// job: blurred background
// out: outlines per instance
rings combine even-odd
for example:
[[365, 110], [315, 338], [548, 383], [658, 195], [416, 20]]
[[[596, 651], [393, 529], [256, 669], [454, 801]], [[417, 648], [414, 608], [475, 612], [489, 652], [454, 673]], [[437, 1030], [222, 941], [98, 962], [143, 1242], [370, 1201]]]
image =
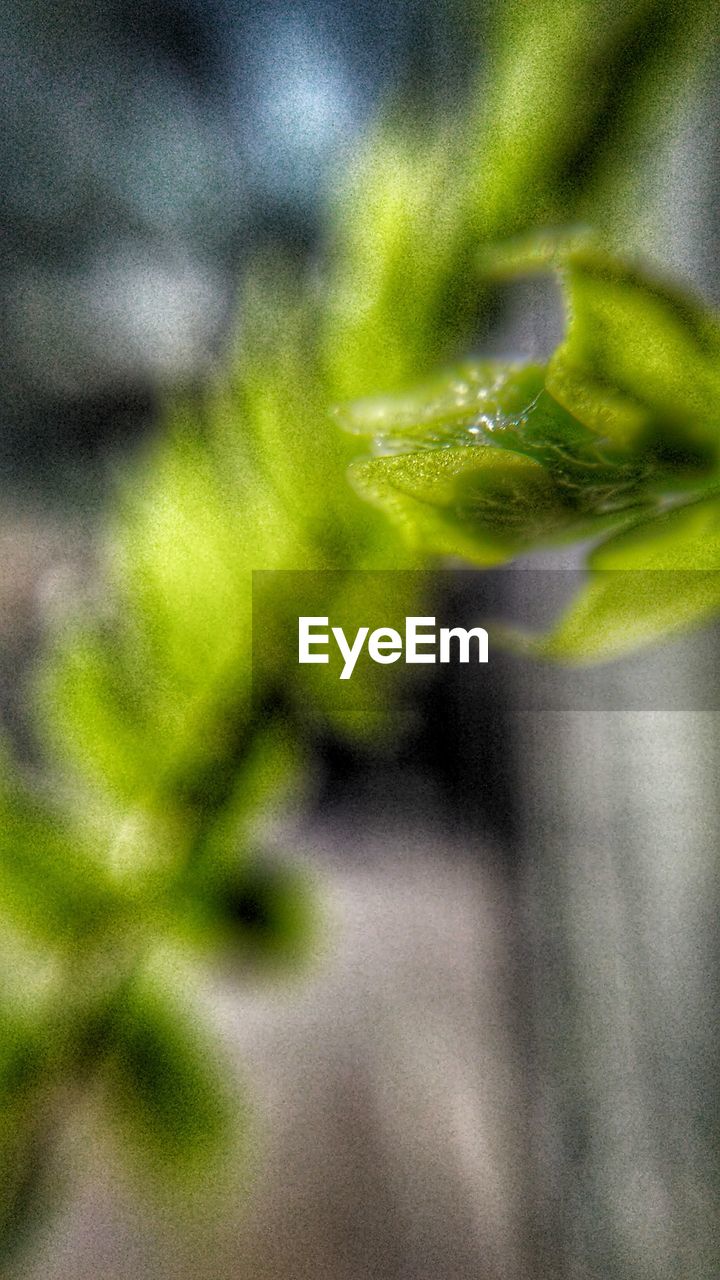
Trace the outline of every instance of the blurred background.
[[[223, 1197], [208, 1188], [179, 1215], [138, 1193], [105, 1129], [95, 1095], [73, 1103], [73, 1123], [42, 1126], [41, 1155], [65, 1191], [8, 1275], [63, 1280], [97, 1277], [398, 1278], [542, 1277], [710, 1280], [720, 1267], [717, 958], [720, 725], [708, 684], [719, 640], [713, 630], [607, 669], [608, 709], [527, 710], [513, 664], [481, 691], [455, 668], [417, 688], [414, 723], [381, 744], [355, 740], [322, 723], [306, 730], [313, 775], [300, 810], [274, 819], [263, 837], [317, 874], [333, 927], [310, 976], [269, 982], [217, 966], [205, 978], [201, 999], [258, 1112], [254, 1184]], [[233, 0], [6, 1], [2, 15], [0, 451], [0, 710], [12, 749], [42, 791], [42, 756], [31, 721], [29, 688], [48, 633], [102, 596], [98, 556], [118, 481], [163, 431], [168, 397], [212, 385], [244, 347], [240, 298], [250, 262], [276, 259], [320, 282], [338, 188], [382, 113], [422, 131], [451, 120], [468, 98], [487, 104], [498, 129], [478, 142], [478, 189], [487, 191], [486, 238], [579, 221], [597, 226], [718, 304], [718, 47], [712, 6], [675, 3], [496, 4], [455, 0], [356, 5], [319, 0], [259, 5]], [[554, 285], [535, 281], [481, 297], [462, 348], [537, 360], [549, 355], [563, 329]], [[442, 581], [444, 616], [463, 621], [479, 606], [472, 574]], [[534, 161], [503, 169], [518, 119]], [[577, 568], [576, 552], [533, 557], [530, 567]], [[622, 709], [643, 686], [653, 690], [640, 710]], [[506, 574], [494, 589], [501, 603], [514, 591]]]

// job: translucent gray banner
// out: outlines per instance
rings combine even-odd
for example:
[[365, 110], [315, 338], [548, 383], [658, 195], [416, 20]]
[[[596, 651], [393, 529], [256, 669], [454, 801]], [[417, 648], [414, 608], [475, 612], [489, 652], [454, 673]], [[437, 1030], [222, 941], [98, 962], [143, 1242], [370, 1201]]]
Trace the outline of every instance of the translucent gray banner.
[[720, 585], [720, 571], [603, 571], [591, 574], [579, 570], [516, 568], [495, 570], [381, 571], [256, 571], [253, 575], [253, 696], [257, 703], [282, 694], [282, 672], [292, 674], [293, 697], [304, 697], [310, 718], [315, 706], [334, 715], [407, 715], [429, 681], [448, 681], [468, 699], [498, 700], [518, 714], [547, 710], [720, 710]]

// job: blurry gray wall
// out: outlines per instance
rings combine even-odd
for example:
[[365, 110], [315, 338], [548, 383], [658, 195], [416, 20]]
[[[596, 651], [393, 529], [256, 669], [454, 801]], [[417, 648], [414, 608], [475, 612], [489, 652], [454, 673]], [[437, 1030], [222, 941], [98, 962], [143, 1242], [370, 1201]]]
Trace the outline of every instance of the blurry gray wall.
[[[544, 1175], [539, 1210], [548, 1274], [593, 1280], [631, 1276], [640, 1280], [708, 1280], [720, 1271], [720, 985], [718, 935], [720, 900], [720, 713], [717, 708], [718, 633], [716, 628], [607, 669], [608, 710], [526, 713], [519, 702], [518, 785], [523, 795], [521, 896], [526, 924], [530, 1021], [538, 1167]], [[716, 303], [719, 295], [717, 193], [717, 96], [713, 74], [700, 94], [680, 104], [676, 125], [648, 171], [642, 220], [633, 233], [639, 251], [650, 245], [654, 259]], [[640, 710], [617, 709], [637, 702], [638, 686], [656, 690], [657, 703]], [[577, 565], [577, 557], [544, 557], [547, 566]]]

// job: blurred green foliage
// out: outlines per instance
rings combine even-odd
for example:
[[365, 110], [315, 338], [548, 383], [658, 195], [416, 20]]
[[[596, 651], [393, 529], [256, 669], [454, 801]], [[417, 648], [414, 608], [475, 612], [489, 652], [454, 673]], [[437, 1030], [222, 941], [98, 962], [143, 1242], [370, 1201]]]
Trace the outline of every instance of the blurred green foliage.
[[[678, 87], [698, 76], [717, 16], [713, 4], [533, 2], [497, 5], [494, 38], [469, 100], [454, 118], [416, 121], [399, 101], [366, 140], [329, 212], [323, 263], [258, 262], [244, 283], [240, 338], [231, 373], [216, 386], [169, 408], [162, 432], [122, 478], [108, 534], [102, 605], [73, 620], [56, 638], [39, 671], [36, 707], [43, 776], [24, 781], [9, 758], [1, 795], [0, 904], [2, 919], [0, 1213], [7, 1252], [34, 1213], [32, 1154], [61, 1110], [70, 1080], [101, 1079], [123, 1135], [159, 1177], [193, 1185], [220, 1159], [239, 1114], [187, 975], [208, 955], [296, 959], [311, 937], [312, 901], [304, 876], [267, 866], [257, 842], [262, 820], [299, 792], [308, 721], [374, 734], [390, 726], [342, 718], [326, 683], [314, 689], [305, 670], [277, 669], [270, 634], [252, 671], [252, 570], [414, 568], [432, 551], [489, 564], [552, 536], [580, 537], [597, 528], [616, 530], [596, 555], [659, 565], [685, 543], [687, 564], [715, 518], [710, 496], [716, 457], [709, 399], [715, 385], [715, 320], [594, 250], [567, 251], [560, 264], [577, 309], [565, 343], [546, 371], [467, 362], [472, 343], [487, 325], [498, 287], [486, 265], [489, 247], [512, 236], [589, 217], [613, 240], [628, 236], [643, 196], [640, 157], [656, 152], [675, 114]], [[356, 429], [382, 438], [386, 455], [353, 467], [358, 486], [415, 532], [415, 548], [346, 482], [358, 442], [339, 430], [333, 407], [362, 399], [348, 412]], [[265, 605], [280, 628], [298, 605], [280, 573]], [[596, 594], [582, 631], [623, 615], [625, 604]], [[346, 612], [362, 612], [357, 575], [338, 573]], [[480, 417], [496, 448], [464, 443]], [[448, 359], [463, 364], [415, 392]], [[662, 505], [672, 489], [687, 506], [668, 513]]]

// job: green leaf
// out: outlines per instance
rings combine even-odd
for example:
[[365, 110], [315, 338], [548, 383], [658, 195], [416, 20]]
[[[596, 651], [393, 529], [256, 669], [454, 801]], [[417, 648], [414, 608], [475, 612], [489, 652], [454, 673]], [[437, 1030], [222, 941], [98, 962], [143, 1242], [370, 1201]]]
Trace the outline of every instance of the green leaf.
[[232, 1130], [233, 1110], [226, 1079], [217, 1060], [218, 1050], [172, 991], [172, 981], [165, 975], [143, 972], [126, 988], [117, 1008], [109, 1059], [109, 1102], [134, 1150], [150, 1173], [179, 1185], [192, 1185], [222, 1162]]
[[481, 564], [499, 563], [540, 542], [589, 535], [636, 515], [648, 500], [642, 492], [649, 467], [626, 452], [600, 443], [596, 434], [572, 417], [544, 389], [544, 370], [537, 366], [522, 368], [485, 362], [465, 365], [422, 387], [415, 393], [360, 402], [342, 413], [341, 421], [356, 434], [373, 435], [372, 447], [380, 456], [355, 464], [351, 473], [356, 487], [403, 527], [408, 537], [430, 554], [457, 555]]
[[540, 464], [520, 455], [487, 448], [468, 446], [370, 460], [355, 466], [351, 473], [356, 486], [372, 500], [383, 506], [394, 521], [405, 526], [409, 537], [429, 553], [464, 557], [478, 564], [490, 565], [502, 562], [564, 523], [565, 515], [550, 477]]
[[648, 454], [667, 481], [668, 472], [698, 474], [717, 463], [720, 416], [720, 324], [714, 315], [676, 288], [597, 251], [585, 250], [571, 254], [563, 273], [570, 318], [567, 337], [549, 364], [546, 388], [579, 420], [602, 436], [633, 446], [635, 452]]
[[[101, 854], [78, 822], [71, 822], [59, 805], [42, 804], [37, 796], [25, 790], [18, 780], [4, 777], [0, 780], [0, 909], [40, 941], [67, 944], [93, 933], [101, 920], [113, 919], [122, 904], [122, 894], [110, 876]], [[2, 931], [6, 935], [8, 926], [4, 921]]]
[[514, 638], [524, 650], [538, 656], [569, 662], [603, 662], [706, 622], [720, 612], [720, 501], [713, 499], [683, 507], [637, 525], [604, 544], [591, 555], [589, 581], [549, 634], [538, 638]]
[[482, 255], [481, 265], [495, 277], [509, 277], [541, 269], [557, 272], [564, 294], [567, 317], [566, 336], [548, 363], [545, 388], [574, 418], [595, 433], [608, 446], [628, 451], [644, 461], [663, 487], [681, 482], [694, 483], [717, 466], [720, 437], [720, 320], [708, 307], [646, 266], [618, 258], [605, 251], [588, 232], [540, 236], [498, 247]]
[[544, 387], [544, 368], [539, 365], [502, 364], [490, 361], [468, 361], [424, 383], [420, 387], [391, 396], [381, 395], [361, 399], [335, 409], [335, 417], [346, 431], [372, 441], [374, 449], [383, 455], [410, 452], [414, 449], [426, 449], [501, 440], [507, 426], [518, 423]]
[[561, 273], [568, 300], [568, 334], [546, 368], [469, 362], [409, 393], [358, 402], [340, 413], [346, 429], [367, 437], [376, 456], [352, 469], [357, 488], [403, 526], [409, 538], [431, 554], [454, 555], [490, 565], [538, 545], [599, 535], [610, 527], [636, 522], [643, 512], [664, 511], [668, 496], [681, 493], [691, 500], [717, 484], [720, 389], [720, 322], [700, 304], [583, 241], [549, 237], [494, 254], [494, 270], [553, 266]]

